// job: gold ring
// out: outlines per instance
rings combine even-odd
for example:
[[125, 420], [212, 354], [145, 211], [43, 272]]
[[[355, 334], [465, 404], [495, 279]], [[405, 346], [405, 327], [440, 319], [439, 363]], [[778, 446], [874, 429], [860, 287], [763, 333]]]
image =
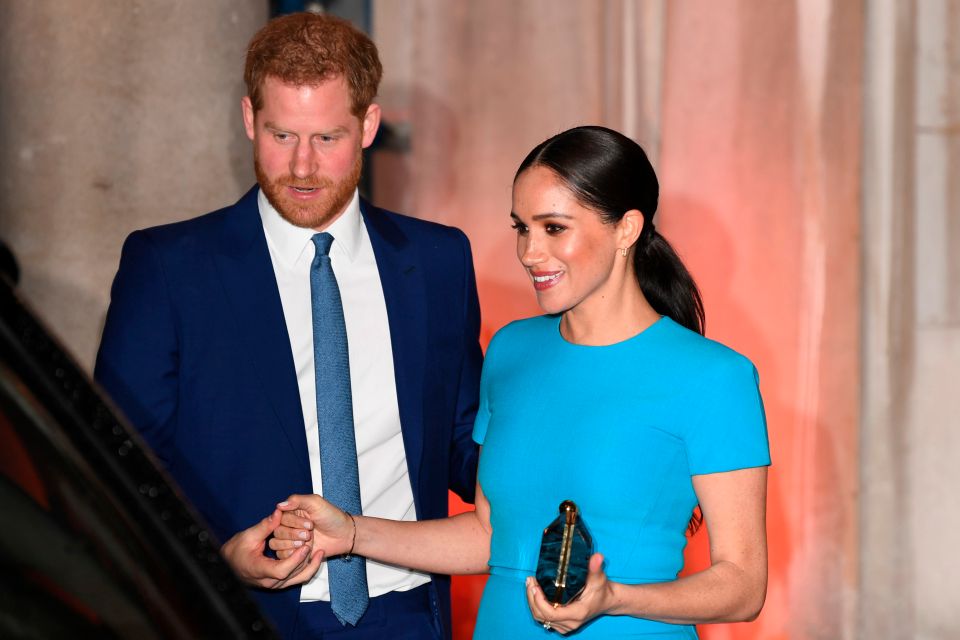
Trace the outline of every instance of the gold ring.
[[559, 607], [559, 603], [557, 602], [553, 602], [555, 603], [552, 603], [553, 608], [556, 609]]

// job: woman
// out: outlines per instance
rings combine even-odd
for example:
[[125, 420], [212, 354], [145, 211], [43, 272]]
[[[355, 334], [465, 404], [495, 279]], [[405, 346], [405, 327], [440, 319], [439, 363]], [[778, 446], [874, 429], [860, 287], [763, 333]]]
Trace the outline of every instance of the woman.
[[[659, 183], [645, 154], [636, 142], [602, 127], [578, 127], [555, 136], [536, 147], [521, 164], [514, 181], [512, 213], [519, 259], [529, 274], [544, 316], [514, 322], [498, 332], [489, 345], [481, 385], [481, 403], [473, 436], [482, 446], [475, 511], [443, 520], [404, 523], [347, 515], [315, 496], [292, 496], [279, 506], [284, 524], [270, 544], [284, 556], [312, 529], [313, 547], [331, 555], [350, 553], [435, 573], [489, 573], [474, 637], [542, 637], [552, 630], [589, 639], [649, 635], [661, 638], [696, 638], [694, 624], [754, 619], [763, 605], [766, 585], [765, 497], [769, 446], [755, 369], [746, 358], [702, 336], [703, 312], [697, 287], [668, 243], [654, 228]], [[600, 552], [591, 557], [587, 587], [579, 598], [565, 606], [551, 607], [533, 578], [543, 528], [556, 517], [560, 501], [575, 500]], [[710, 533], [711, 566], [705, 570], [679, 579], [687, 524], [698, 503]]]

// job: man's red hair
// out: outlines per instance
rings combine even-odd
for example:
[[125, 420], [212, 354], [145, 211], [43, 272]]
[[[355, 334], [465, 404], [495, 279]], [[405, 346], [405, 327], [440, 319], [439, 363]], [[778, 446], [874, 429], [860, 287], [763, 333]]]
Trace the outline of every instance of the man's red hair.
[[354, 27], [347, 21], [334, 16], [309, 13], [295, 13], [273, 19], [254, 36], [248, 47], [244, 75], [248, 93], [255, 113], [263, 106], [262, 88], [266, 77], [275, 77], [287, 84], [298, 86], [315, 86], [342, 75], [348, 86], [351, 97], [351, 112], [362, 119], [376, 95], [382, 74], [382, 68], [376, 47], [369, 37]]

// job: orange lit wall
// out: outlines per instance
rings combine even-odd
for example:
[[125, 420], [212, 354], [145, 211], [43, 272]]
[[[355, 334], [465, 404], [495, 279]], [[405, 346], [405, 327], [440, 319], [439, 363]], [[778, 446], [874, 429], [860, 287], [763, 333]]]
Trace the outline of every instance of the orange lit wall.
[[[663, 3], [540, 2], [440, 3], [379, 3], [374, 35], [385, 55], [384, 107], [387, 118], [410, 124], [410, 149], [380, 153], [376, 163], [375, 197], [382, 205], [461, 227], [471, 238], [484, 317], [482, 343], [508, 321], [538, 312], [532, 292], [516, 260], [509, 222], [510, 185], [516, 165], [533, 145], [569, 126], [590, 122], [628, 129], [650, 150], [662, 184], [658, 227], [676, 246], [702, 288], [707, 310], [707, 334], [749, 356], [760, 370], [772, 448], [768, 509], [770, 580], [766, 607], [753, 624], [701, 626], [703, 639], [841, 638], [853, 629], [856, 584], [859, 265], [858, 189], [860, 172], [862, 7], [842, 0], [768, 2], [679, 0]], [[456, 638], [469, 638], [483, 577], [455, 579]], [[688, 571], [708, 563], [708, 532], [700, 532], [689, 547]], [[663, 13], [636, 10], [659, 6]], [[657, 44], [653, 57], [644, 45]]]
[[[859, 297], [859, 241], [860, 119], [862, 15], [856, 3], [702, 3], [670, 3], [663, 98], [661, 167], [663, 232], [678, 245], [704, 292], [708, 334], [753, 358], [760, 372], [772, 446], [768, 509], [770, 584], [766, 608], [754, 624], [701, 628], [704, 639], [840, 637], [852, 620], [856, 579], [856, 529]], [[688, 559], [697, 566], [707, 562], [706, 538], [695, 542]]]

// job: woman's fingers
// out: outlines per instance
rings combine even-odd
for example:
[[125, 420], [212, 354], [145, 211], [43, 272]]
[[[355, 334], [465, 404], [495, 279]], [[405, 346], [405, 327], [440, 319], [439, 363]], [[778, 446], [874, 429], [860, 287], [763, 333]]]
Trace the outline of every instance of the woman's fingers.
[[269, 540], [268, 545], [270, 549], [277, 551], [294, 550], [303, 546], [308, 543], [306, 541], [297, 539], [297, 540], [282, 539], [274, 537]]
[[[539, 584], [531, 577], [526, 580], [526, 594], [529, 606], [534, 619], [546, 628], [557, 632], [561, 634], [565, 634], [577, 629], [589, 619], [586, 609], [579, 600], [563, 605], [556, 605], [548, 601]], [[602, 566], [602, 556], [600, 562]]]
[[[308, 541], [312, 539], [312, 530], [290, 525], [282, 524], [273, 531], [273, 537], [284, 540], [295, 540]], [[296, 522], [300, 522], [299, 518]]]

